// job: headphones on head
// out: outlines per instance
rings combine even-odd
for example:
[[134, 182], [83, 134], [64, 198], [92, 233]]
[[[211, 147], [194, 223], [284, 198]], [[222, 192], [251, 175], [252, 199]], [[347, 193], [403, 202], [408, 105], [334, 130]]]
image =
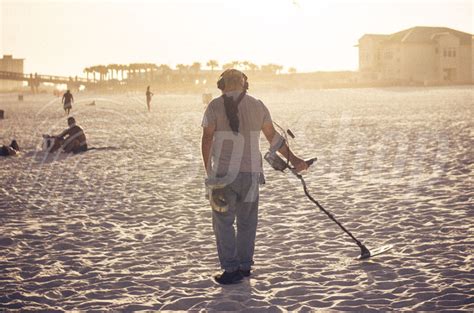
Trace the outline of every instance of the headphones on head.
[[218, 81], [217, 82], [217, 88], [221, 90], [222, 91], [224, 91], [225, 87], [225, 80], [224, 78], [225, 74], [229, 72], [230, 71], [237, 71], [242, 74], [244, 80], [244, 84], [243, 87], [244, 91], [247, 91], [249, 88], [248, 78], [244, 73], [234, 69], [227, 69], [221, 74]]

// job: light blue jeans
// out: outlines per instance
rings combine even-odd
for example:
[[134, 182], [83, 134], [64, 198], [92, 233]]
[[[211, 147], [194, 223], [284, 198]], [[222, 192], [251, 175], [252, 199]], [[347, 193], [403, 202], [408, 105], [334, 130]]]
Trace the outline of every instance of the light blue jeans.
[[[222, 269], [228, 272], [232, 272], [239, 269], [245, 270], [249, 270], [253, 264], [253, 258], [258, 217], [259, 185], [260, 173], [246, 173], [242, 172], [237, 175], [234, 181], [225, 187], [225, 198], [228, 204], [228, 210], [225, 212], [212, 211], [212, 220], [219, 258]], [[236, 220], [236, 229], [233, 227]]]

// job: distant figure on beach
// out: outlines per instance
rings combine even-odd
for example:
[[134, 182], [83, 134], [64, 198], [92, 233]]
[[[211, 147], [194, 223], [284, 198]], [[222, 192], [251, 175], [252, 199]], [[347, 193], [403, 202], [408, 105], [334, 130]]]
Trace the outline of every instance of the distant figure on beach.
[[87, 143], [85, 134], [83, 129], [78, 125], [76, 125], [76, 120], [72, 117], [68, 117], [67, 122], [69, 127], [57, 136], [53, 136], [61, 142], [61, 146], [64, 152], [68, 153], [72, 152], [73, 153], [78, 153], [87, 151]]
[[151, 110], [151, 100], [153, 95], [154, 95], [150, 90], [150, 86], [147, 86], [146, 94], [146, 98], [147, 106], [149, 113]]
[[11, 144], [8, 146], [2, 145], [0, 148], [0, 156], [13, 156], [17, 154], [20, 150], [19, 146], [16, 140], [12, 140]]
[[212, 100], [205, 111], [202, 123], [203, 130], [201, 148], [205, 170], [207, 174], [206, 185], [210, 190], [209, 197], [212, 209], [212, 221], [220, 264], [224, 272], [214, 277], [219, 284], [234, 284], [251, 275], [251, 267], [254, 263], [253, 259], [258, 216], [259, 192], [259, 184], [264, 183], [261, 153], [259, 147], [260, 132], [263, 132], [269, 143], [275, 146], [280, 143], [277, 148], [282, 155], [287, 157], [298, 173], [309, 167], [304, 160], [294, 155], [282, 138], [275, 130], [269, 111], [263, 102], [247, 94], [248, 84], [246, 75], [235, 69], [225, 70], [218, 82], [218, 88], [223, 92], [222, 96]]
[[64, 108], [66, 115], [69, 115], [70, 111], [72, 107], [72, 102], [73, 104], [74, 100], [72, 93], [68, 89], [64, 94], [62, 98], [62, 102], [64, 106]]

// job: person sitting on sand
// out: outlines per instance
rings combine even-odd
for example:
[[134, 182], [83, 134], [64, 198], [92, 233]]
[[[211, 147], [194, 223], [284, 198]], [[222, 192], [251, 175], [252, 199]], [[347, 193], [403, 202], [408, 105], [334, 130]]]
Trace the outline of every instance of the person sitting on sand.
[[19, 151], [20, 149], [18, 144], [16, 140], [12, 140], [11, 144], [8, 146], [2, 145], [0, 148], [0, 156], [12, 156], [16, 155]]
[[84, 131], [80, 126], [76, 125], [76, 121], [73, 117], [69, 117], [67, 120], [69, 128], [65, 130], [59, 135], [55, 137], [62, 141], [62, 148], [64, 152], [69, 153], [71, 152], [76, 153], [87, 151], [87, 146], [86, 137]]
[[67, 90], [65, 94], [64, 94], [62, 98], [62, 102], [64, 105], [64, 109], [66, 114], [69, 115], [70, 111], [72, 108], [72, 104], [74, 101], [74, 99], [72, 93], [71, 94], [70, 90]]

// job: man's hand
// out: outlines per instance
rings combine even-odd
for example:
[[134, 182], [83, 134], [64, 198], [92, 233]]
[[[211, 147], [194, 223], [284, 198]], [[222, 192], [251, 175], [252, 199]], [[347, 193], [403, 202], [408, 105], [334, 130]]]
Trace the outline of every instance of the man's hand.
[[308, 169], [309, 165], [306, 162], [306, 161], [300, 158], [295, 156], [291, 162], [296, 172], [299, 173], [307, 169]]

